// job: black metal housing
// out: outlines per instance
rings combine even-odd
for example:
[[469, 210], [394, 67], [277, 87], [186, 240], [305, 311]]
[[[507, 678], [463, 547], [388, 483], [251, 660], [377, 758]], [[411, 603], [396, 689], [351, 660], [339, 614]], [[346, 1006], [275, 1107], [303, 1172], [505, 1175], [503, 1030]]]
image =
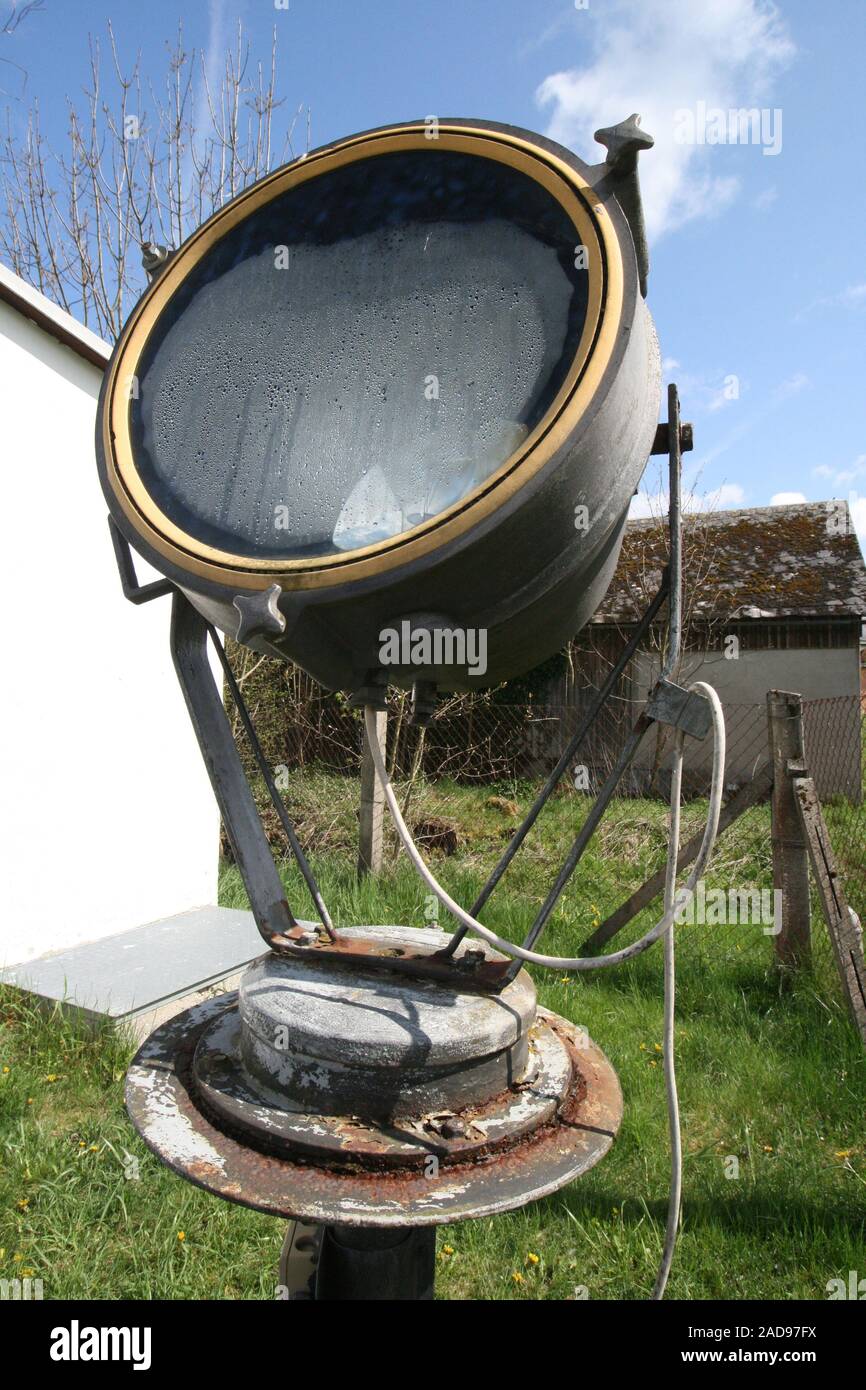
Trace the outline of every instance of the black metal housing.
[[[624, 192], [611, 163], [589, 167], [561, 145], [509, 126], [468, 120], [440, 121], [440, 142], [474, 140], [483, 150], [515, 149], [544, 179], [575, 180], [569, 194], [580, 201], [604, 262], [586, 273], [601, 275], [604, 288], [594, 340], [566, 405], [539, 421], [540, 436], [522, 461], [515, 453], [481, 498], [391, 540], [377, 556], [353, 551], [280, 570], [278, 558], [265, 570], [239, 556], [234, 567], [199, 559], [196, 539], [164, 543], [140, 496], [132, 497], [127, 480], [137, 465], [131, 447], [126, 483], [118, 477], [118, 379], [140, 359], [143, 324], [146, 344], [157, 329], [160, 286], [177, 275], [177, 289], [163, 288], [163, 314], [185, 282], [184, 257], [202, 233], [218, 248], [222, 211], [171, 257], [132, 315], [113, 354], [100, 400], [97, 446], [100, 475], [114, 523], [139, 553], [178, 586], [207, 620], [261, 653], [295, 661], [327, 687], [370, 695], [387, 683], [474, 690], [528, 670], [560, 648], [592, 615], [607, 589], [618, 557], [627, 511], [656, 434], [661, 373], [656, 338], [641, 292], [632, 231], [616, 195]], [[483, 632], [487, 643], [484, 671], [452, 659], [443, 665], [381, 665], [382, 633], [408, 622], [412, 633], [430, 628]], [[423, 122], [374, 131], [313, 153], [304, 162], [308, 203], [316, 159], [342, 156], [345, 145], [366, 149], [365, 143], [423, 137]], [[294, 165], [248, 190], [236, 203], [253, 194], [266, 206], [272, 181], [297, 169]], [[381, 331], [377, 310], [364, 318], [364, 332]], [[388, 476], [388, 458], [374, 459]]]

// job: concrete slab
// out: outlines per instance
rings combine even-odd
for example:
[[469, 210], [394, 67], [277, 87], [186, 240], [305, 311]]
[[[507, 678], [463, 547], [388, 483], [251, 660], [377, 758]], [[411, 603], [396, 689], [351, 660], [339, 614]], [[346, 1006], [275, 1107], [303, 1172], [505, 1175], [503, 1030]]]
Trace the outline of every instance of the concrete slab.
[[0, 981], [92, 1017], [135, 1022], [135, 1033], [142, 1034], [141, 1025], [163, 1020], [186, 1005], [191, 996], [205, 998], [215, 987], [232, 988], [243, 968], [266, 950], [250, 912], [206, 905], [100, 940], [53, 953], [0, 971]]

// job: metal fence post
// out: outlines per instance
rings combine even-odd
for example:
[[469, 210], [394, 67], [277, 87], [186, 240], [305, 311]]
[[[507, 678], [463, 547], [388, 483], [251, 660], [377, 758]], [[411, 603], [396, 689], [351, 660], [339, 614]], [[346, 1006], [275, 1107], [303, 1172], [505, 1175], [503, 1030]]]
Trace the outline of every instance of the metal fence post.
[[[359, 815], [360, 823], [358, 869], [359, 878], [368, 873], [378, 874], [382, 868], [383, 849], [384, 795], [376, 777], [372, 757], [362, 728], [362, 748], [360, 806]], [[384, 757], [386, 750], [387, 728], [387, 712], [376, 712], [376, 735]]]
[[806, 773], [801, 695], [772, 689], [767, 695], [769, 748], [774, 770], [774, 781], [771, 801], [773, 874], [774, 888], [782, 893], [781, 928], [774, 939], [779, 964], [792, 969], [808, 964], [811, 958], [810, 895], [808, 848], [796, 804], [793, 779]]

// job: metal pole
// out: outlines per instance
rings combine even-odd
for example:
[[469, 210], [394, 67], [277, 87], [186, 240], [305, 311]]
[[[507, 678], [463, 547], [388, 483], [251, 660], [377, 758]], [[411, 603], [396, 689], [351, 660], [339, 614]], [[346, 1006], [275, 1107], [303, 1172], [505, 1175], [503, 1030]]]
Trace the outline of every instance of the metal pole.
[[682, 634], [682, 545], [681, 478], [682, 447], [679, 397], [676, 385], [671, 383], [668, 388], [669, 503], [669, 535], [670, 539], [669, 578], [669, 611], [668, 636], [664, 664], [661, 671], [661, 679], [669, 679], [674, 675], [679, 662]]
[[171, 648], [175, 668], [236, 861], [246, 886], [257, 927], [268, 947], [297, 925], [287, 901], [233, 737], [229, 721], [207, 658], [207, 624], [179, 590], [172, 597]]
[[[668, 583], [668, 637], [664, 661], [661, 670], [661, 680], [668, 680], [677, 670], [680, 658], [682, 637], [682, 547], [681, 484], [682, 442], [679, 395], [676, 385], [671, 383], [668, 388], [667, 444], [669, 456], [669, 526], [670, 548]], [[527, 949], [533, 948], [615, 792], [620, 780], [636, 753], [645, 733], [653, 721], [643, 712], [638, 718], [612, 770], [597, 797], [552, 888], [522, 944]], [[520, 961], [516, 960], [506, 973], [506, 979], [513, 979], [520, 967]]]
[[384, 1229], [329, 1226], [324, 1231], [315, 1282], [316, 1301], [428, 1301], [434, 1298], [435, 1264], [435, 1227]]

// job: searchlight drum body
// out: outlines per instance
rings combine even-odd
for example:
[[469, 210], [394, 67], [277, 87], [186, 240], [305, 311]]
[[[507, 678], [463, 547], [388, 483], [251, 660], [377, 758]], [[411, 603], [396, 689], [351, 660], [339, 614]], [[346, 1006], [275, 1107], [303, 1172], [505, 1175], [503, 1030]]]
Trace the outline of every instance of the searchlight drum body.
[[[653, 444], [659, 410], [660, 368], [655, 332], [641, 294], [640, 247], [624, 211], [634, 173], [611, 161], [592, 167], [551, 141], [505, 125], [453, 120], [388, 127], [341, 141], [273, 173], [224, 206], [172, 255], [128, 320], [104, 379], [97, 442], [100, 474], [113, 519], [128, 541], [188, 596], [209, 622], [262, 653], [296, 661], [325, 686], [369, 696], [387, 683], [476, 689], [528, 670], [560, 648], [594, 613], [613, 576], [629, 503]], [[417, 644], [417, 633], [484, 632], [484, 653], [460, 643]]]
[[[296, 1297], [374, 1299], [432, 1296], [435, 1225], [516, 1208], [570, 1183], [603, 1157], [618, 1130], [623, 1105], [614, 1069], [583, 1029], [540, 1008], [524, 962], [585, 971], [631, 959], [661, 937], [673, 922], [682, 739], [717, 731], [707, 829], [685, 889], [702, 873], [717, 829], [724, 769], [723, 722], [714, 692], [675, 685], [681, 630], [680, 450], [692, 444], [671, 385], [666, 425], [658, 426], [660, 362], [645, 300], [647, 257], [636, 171], [638, 152], [651, 144], [635, 117], [597, 135], [608, 157], [592, 168], [552, 142], [510, 127], [463, 120], [394, 125], [334, 144], [272, 174], [223, 207], [176, 252], [149, 257], [154, 280], [128, 321], [104, 376], [96, 444], [124, 593], [137, 603], [171, 592], [173, 661], [266, 952], [244, 972], [240, 988], [159, 1025], [127, 1073], [127, 1110], [144, 1140], [175, 1172], [226, 1199], [292, 1218], [280, 1282]], [[414, 688], [415, 718], [430, 716], [437, 689], [479, 688], [528, 670], [561, 647], [594, 613], [612, 578], [631, 496], [651, 451], [670, 456], [670, 559], [659, 589], [469, 912], [451, 898], [424, 862], [390, 784], [375, 716], [390, 683]], [[450, 932], [395, 924], [334, 926], [267, 762], [216, 627], [262, 653], [297, 662], [327, 687], [345, 689], [364, 707], [370, 757], [400, 839], [417, 872], [460, 928]], [[550, 957], [534, 949], [625, 769], [654, 721], [677, 730], [665, 916], [637, 940], [607, 956]], [[500, 937], [477, 919], [665, 602], [670, 632], [661, 673], [521, 946]], [[298, 921], [287, 900], [208, 658], [209, 640], [315, 908], [315, 921]], [[666, 1077], [675, 1132], [672, 989], [666, 991]], [[658, 1297], [670, 1266], [680, 1190], [674, 1182]], [[129, 546], [147, 558], [166, 578], [140, 587]]]

